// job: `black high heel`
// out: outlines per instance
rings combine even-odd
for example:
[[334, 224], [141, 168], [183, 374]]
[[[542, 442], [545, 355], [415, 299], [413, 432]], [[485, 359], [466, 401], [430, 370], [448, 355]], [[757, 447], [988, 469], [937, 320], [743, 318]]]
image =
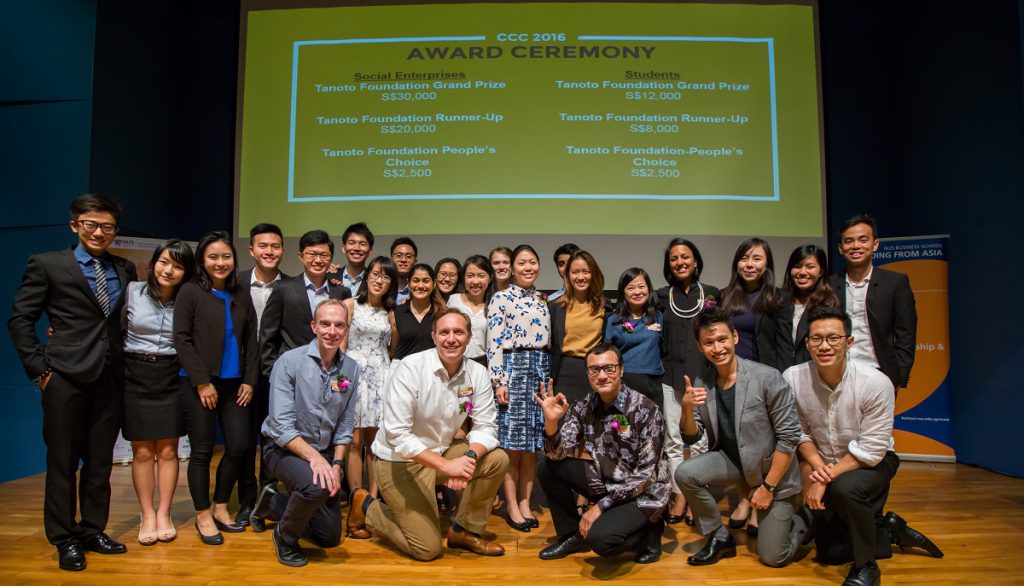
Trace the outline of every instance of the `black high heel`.
[[219, 532], [212, 536], [208, 536], [202, 533], [198, 524], [198, 519], [195, 522], [195, 528], [202, 542], [207, 545], [222, 545], [224, 541], [222, 534]]

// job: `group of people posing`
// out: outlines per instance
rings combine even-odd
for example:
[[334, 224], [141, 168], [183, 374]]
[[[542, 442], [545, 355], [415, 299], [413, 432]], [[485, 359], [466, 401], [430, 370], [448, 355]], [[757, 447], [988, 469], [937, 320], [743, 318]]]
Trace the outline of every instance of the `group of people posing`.
[[[884, 504], [899, 463], [891, 442], [895, 395], [908, 381], [915, 351], [916, 309], [907, 277], [871, 266], [878, 239], [875, 221], [862, 215], [845, 222], [838, 237], [846, 274], [829, 277], [826, 251], [812, 244], [792, 251], [778, 287], [771, 247], [762, 238], [747, 239], [734, 253], [729, 284], [720, 289], [700, 281], [704, 260], [692, 241], [675, 237], [665, 247], [661, 290], [642, 267], [627, 268], [618, 279], [614, 301], [604, 294], [605, 279], [594, 256], [569, 243], [552, 255], [564, 286], [549, 295], [535, 289], [542, 259], [529, 244], [425, 265], [410, 237], [397, 238], [386, 256], [372, 257], [375, 236], [364, 223], [351, 224], [340, 237], [345, 261], [335, 265], [335, 243], [324, 230], [307, 231], [298, 242], [303, 274], [289, 278], [278, 270], [285, 251], [280, 228], [262, 223], [250, 231], [251, 271], [238, 271], [238, 254], [227, 232], [209, 232], [195, 246], [173, 239], [158, 245], [140, 282], [131, 263], [106, 251], [117, 233], [121, 208], [110, 198], [88, 194], [73, 200], [69, 215], [76, 246], [31, 257], [8, 324], [27, 373], [42, 389], [47, 465], [44, 524], [64, 570], [85, 569], [85, 551], [122, 554], [127, 548], [104, 533], [109, 508], [112, 447], [119, 428], [133, 446], [132, 474], [141, 509], [138, 543], [147, 546], [176, 539], [170, 508], [177, 479], [177, 439], [187, 433], [191, 444], [188, 478], [199, 538], [210, 546], [224, 543], [224, 533], [265, 530], [269, 521], [278, 560], [293, 567], [308, 563], [299, 539], [330, 548], [349, 538], [383, 538], [416, 560], [431, 560], [442, 552], [440, 511], [456, 492], [446, 545], [493, 557], [504, 549], [481, 535], [501, 493], [507, 525], [525, 533], [540, 526], [531, 506], [535, 479], [544, 487], [557, 539], [538, 553], [545, 560], [592, 550], [605, 557], [633, 551], [637, 564], [658, 561], [664, 524], [692, 524], [707, 540], [687, 562], [705, 566], [737, 553], [730, 527], [756, 535], [760, 561], [783, 567], [813, 542], [823, 563], [851, 563], [847, 584], [876, 584], [881, 573], [875, 560], [891, 556], [892, 544], [943, 553]], [[218, 422], [225, 442], [211, 499], [210, 470]], [[739, 496], [726, 525], [717, 503], [731, 489]], [[43, 313], [50, 321], [44, 341], [35, 332]], [[239, 509], [232, 517], [227, 505], [237, 484]], [[343, 531], [342, 506], [351, 503]]]

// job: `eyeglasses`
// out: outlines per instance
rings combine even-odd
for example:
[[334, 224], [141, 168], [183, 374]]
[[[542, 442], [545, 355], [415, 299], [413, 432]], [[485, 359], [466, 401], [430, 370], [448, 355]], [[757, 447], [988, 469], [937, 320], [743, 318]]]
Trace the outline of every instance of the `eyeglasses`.
[[808, 337], [808, 344], [813, 347], [819, 347], [823, 342], [827, 342], [830, 347], [838, 347], [845, 338], [844, 336], [834, 335], [825, 337], [821, 336], [812, 336]]
[[118, 226], [114, 223], [100, 223], [90, 220], [76, 220], [76, 224], [87, 233], [92, 234], [98, 227], [103, 233], [108, 235], [116, 233]]
[[392, 253], [392, 260], [416, 260], [416, 255], [412, 253]]
[[332, 258], [333, 254], [329, 252], [324, 252], [306, 251], [301, 254], [309, 260], [314, 261], [319, 259], [328, 261]]
[[439, 272], [436, 276], [440, 279], [455, 279], [458, 277], [458, 273], [450, 272]]
[[391, 278], [383, 273], [374, 271], [369, 274], [369, 281], [380, 281], [384, 283], [388, 283], [391, 282]]
[[621, 364], [608, 364], [607, 365], [593, 366], [589, 366], [585, 368], [590, 376], [596, 376], [603, 372], [610, 375], [616, 373]]

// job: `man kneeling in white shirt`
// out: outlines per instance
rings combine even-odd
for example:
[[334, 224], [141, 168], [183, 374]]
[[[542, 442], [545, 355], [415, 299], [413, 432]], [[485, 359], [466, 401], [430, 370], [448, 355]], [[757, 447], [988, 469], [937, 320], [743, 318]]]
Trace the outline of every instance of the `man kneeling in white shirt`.
[[[384, 503], [360, 488], [354, 493], [348, 521], [349, 534], [364, 527], [377, 537], [387, 539], [403, 552], [420, 561], [431, 561], [441, 553], [441, 536], [434, 486], [439, 483], [463, 492], [446, 538], [448, 547], [464, 549], [484, 556], [499, 556], [505, 553], [501, 545], [482, 539], [492, 504], [508, 465], [508, 457], [498, 446], [494, 395], [486, 368], [463, 357], [471, 334], [469, 317], [458, 310], [448, 308], [434, 319], [432, 336], [436, 347], [404, 358], [386, 387], [382, 423], [372, 447], [376, 457], [375, 468]], [[452, 441], [467, 417], [473, 422], [466, 440]]]

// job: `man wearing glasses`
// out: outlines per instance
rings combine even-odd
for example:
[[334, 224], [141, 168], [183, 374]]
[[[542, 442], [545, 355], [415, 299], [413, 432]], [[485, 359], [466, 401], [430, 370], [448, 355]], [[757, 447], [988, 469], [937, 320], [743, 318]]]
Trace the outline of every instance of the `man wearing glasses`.
[[398, 270], [399, 278], [397, 297], [396, 303], [401, 304], [407, 301], [411, 295], [408, 282], [412, 272], [412, 268], [417, 262], [418, 248], [411, 238], [403, 236], [395, 239], [391, 246], [390, 251], [391, 258]]
[[802, 432], [798, 449], [804, 480], [804, 501], [813, 513], [818, 560], [832, 564], [854, 562], [844, 584], [854, 586], [878, 584], [881, 572], [875, 560], [891, 558], [891, 545], [922, 547], [934, 557], [943, 557], [942, 552], [928, 538], [911, 528], [893, 511], [882, 517], [891, 481], [899, 466], [899, 459], [893, 451], [892, 435], [895, 394], [894, 385], [885, 374], [858, 360], [850, 360], [853, 326], [848, 315], [837, 308], [823, 307], [809, 315], [809, 333], [806, 344], [813, 360], [789, 369], [782, 375], [794, 390]]
[[[558, 540], [538, 553], [542, 560], [560, 559], [574, 553], [592, 550], [604, 558], [631, 551], [635, 553], [635, 563], [655, 563], [661, 555], [662, 515], [671, 495], [667, 458], [662, 449], [665, 422], [659, 407], [643, 395], [622, 384], [622, 356], [615, 347], [599, 343], [585, 357], [588, 379], [594, 391], [570, 406], [565, 396], [555, 392], [550, 381], [541, 387], [535, 399], [542, 408], [545, 420], [544, 437], [546, 458], [539, 466], [538, 477], [549, 502]], [[577, 508], [575, 493], [585, 496], [593, 504], [581, 515]], [[566, 420], [559, 431], [558, 423], [564, 416]]]
[[[60, 569], [75, 571], [86, 569], [85, 550], [106, 554], [126, 553], [125, 546], [105, 535], [111, 492], [109, 480], [112, 464], [113, 446], [118, 433], [123, 391], [122, 341], [120, 316], [126, 285], [137, 278], [133, 263], [106, 252], [117, 234], [120, 206], [113, 199], [88, 193], [75, 199], [70, 205], [70, 229], [77, 234], [79, 244], [69, 249], [33, 255], [29, 260], [21, 285], [15, 297], [8, 325], [10, 334], [27, 374], [42, 390], [43, 434], [47, 449], [47, 472], [44, 500], [44, 527], [49, 542], [57, 547]], [[45, 312], [52, 332], [45, 345], [40, 343], [35, 326]], [[81, 511], [81, 521], [76, 520], [76, 509]]]

